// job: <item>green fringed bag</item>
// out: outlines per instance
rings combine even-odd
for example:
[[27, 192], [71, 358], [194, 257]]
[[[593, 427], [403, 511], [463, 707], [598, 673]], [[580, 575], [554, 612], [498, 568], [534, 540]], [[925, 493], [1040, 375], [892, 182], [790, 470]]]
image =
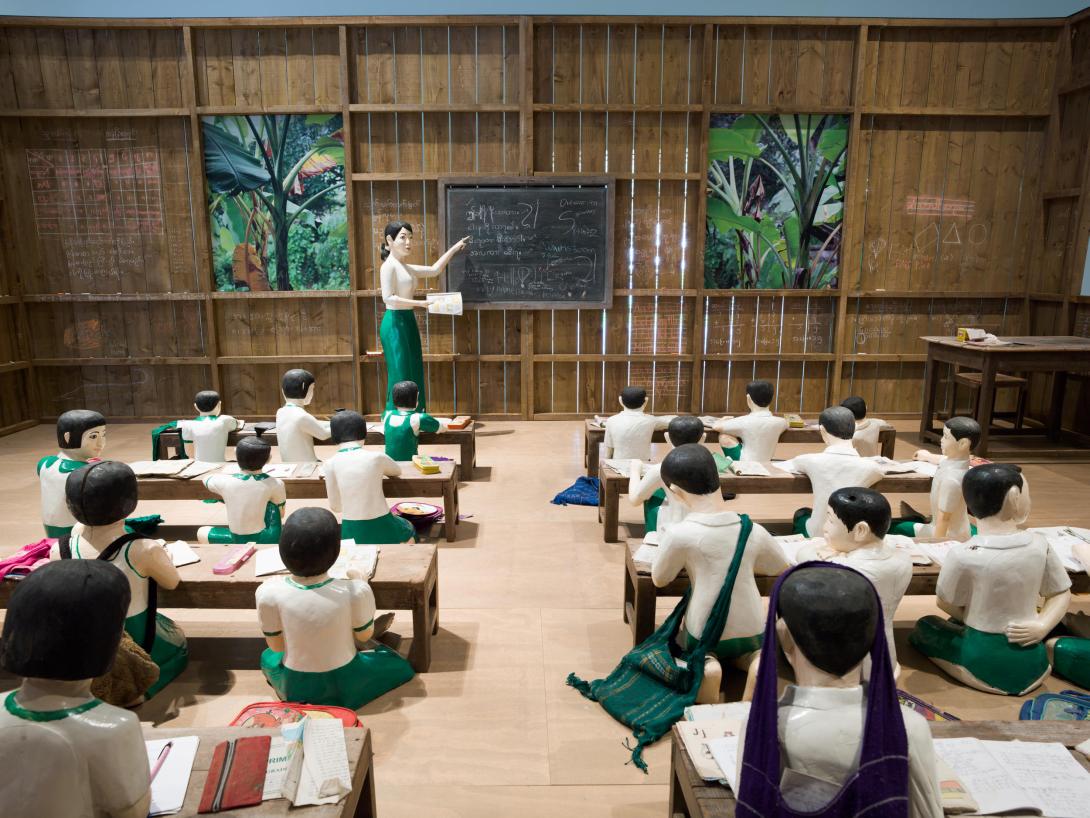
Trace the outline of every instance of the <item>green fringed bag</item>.
[[[655, 742], [669, 731], [672, 725], [683, 717], [685, 707], [693, 705], [703, 679], [705, 656], [718, 641], [727, 620], [733, 590], [744, 551], [752, 529], [752, 523], [748, 516], [740, 515], [741, 528], [736, 548], [723, 585], [697, 644], [687, 655], [677, 643], [677, 637], [691, 594], [691, 586], [663, 624], [647, 639], [624, 656], [619, 664], [606, 678], [588, 682], [578, 678], [573, 672], [567, 676], [567, 684], [574, 687], [585, 697], [601, 704], [610, 715], [633, 730], [636, 746], [625, 745], [631, 750], [631, 762], [646, 773], [647, 766], [642, 757], [643, 748]], [[684, 660], [686, 667], [678, 665], [678, 659]]]

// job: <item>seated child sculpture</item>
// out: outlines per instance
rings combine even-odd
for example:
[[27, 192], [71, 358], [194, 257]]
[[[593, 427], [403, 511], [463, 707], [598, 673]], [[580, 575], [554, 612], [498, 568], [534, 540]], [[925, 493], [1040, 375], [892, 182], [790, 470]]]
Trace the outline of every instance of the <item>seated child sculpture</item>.
[[882, 469], [871, 460], [860, 457], [852, 442], [856, 423], [851, 411], [843, 407], [828, 407], [819, 416], [820, 434], [827, 447], [821, 453], [806, 453], [780, 464], [783, 469], [801, 472], [809, 477], [813, 492], [812, 508], [799, 509], [794, 516], [795, 532], [811, 537], [820, 536], [827, 511], [828, 496], [837, 489], [844, 487], [871, 487], [883, 477]]
[[840, 405], [851, 411], [855, 419], [856, 428], [853, 437], [853, 445], [862, 457], [878, 456], [882, 452], [879, 437], [884, 421], [880, 419], [867, 416], [867, 406], [865, 400], [859, 396], [852, 396], [843, 400]]
[[[882, 607], [870, 582], [846, 566], [827, 563], [803, 563], [781, 576], [772, 593], [758, 680], [752, 706], [739, 737], [737, 816], [747, 818], [802, 814], [824, 818], [861, 815], [942, 818], [943, 813], [934, 747], [928, 723], [921, 715], [900, 706], [887, 655]], [[795, 683], [787, 686], [777, 702], [777, 641], [794, 672]], [[792, 792], [804, 789], [822, 805], [792, 803]], [[863, 659], [869, 656], [871, 668], [867, 686], [862, 685]], [[790, 779], [801, 788], [786, 787]]]
[[193, 458], [199, 461], [211, 463], [221, 463], [226, 461], [226, 450], [229, 433], [242, 429], [244, 422], [229, 415], [221, 414], [222, 405], [220, 395], [213, 390], [203, 390], [196, 395], [194, 405], [198, 412], [196, 419], [179, 421], [179, 427], [183, 444], [191, 444]]
[[383, 492], [383, 480], [386, 476], [399, 477], [402, 467], [385, 453], [364, 449], [363, 444], [366, 437], [366, 421], [359, 413], [342, 409], [331, 418], [331, 431], [333, 442], [339, 444], [338, 452], [325, 464], [325, 480], [330, 508], [342, 514], [341, 539], [350, 539], [359, 544], [407, 543], [414, 539], [414, 529], [409, 521], [390, 512]]
[[[968, 686], [994, 693], [1023, 696], [1043, 682], [1052, 670], [1042, 641], [1063, 617], [1070, 601], [1070, 579], [1058, 556], [1041, 534], [1018, 530], [1030, 512], [1029, 484], [1016, 465], [988, 464], [971, 468], [963, 479], [963, 493], [969, 512], [978, 519], [978, 534], [951, 550], [941, 568], [936, 589], [936, 603], [951, 619], [928, 615], [918, 621], [909, 642], [950, 675]], [[1038, 611], [1038, 597], [1044, 597], [1043, 606]]]
[[315, 377], [304, 369], [292, 369], [285, 373], [282, 379], [282, 391], [286, 404], [277, 411], [275, 421], [280, 458], [282, 463], [306, 463], [318, 461], [314, 450], [314, 440], [327, 440], [330, 436], [329, 423], [315, 418], [304, 408], [314, 399]]
[[285, 522], [279, 546], [281, 558], [291, 575], [275, 577], [265, 581], [256, 591], [257, 615], [268, 646], [261, 656], [261, 669], [280, 700], [339, 706], [355, 709], [410, 680], [414, 674], [411, 665], [397, 653], [384, 645], [363, 649], [374, 631], [375, 607], [374, 595], [367, 583], [359, 578], [333, 579], [327, 573], [339, 555], [341, 535], [340, 526], [331, 512], [310, 506], [293, 512]]
[[271, 448], [267, 441], [257, 436], [240, 439], [236, 447], [236, 455], [239, 471], [234, 474], [213, 473], [204, 478], [204, 485], [213, 493], [220, 496], [226, 507], [228, 526], [203, 526], [198, 529], [198, 541], [207, 544], [226, 544], [251, 543], [268, 544], [278, 542], [286, 503], [286, 488], [281, 480], [262, 472], [270, 457]]
[[895, 547], [884, 539], [890, 525], [891, 511], [888, 501], [882, 494], [867, 488], [851, 487], [836, 490], [830, 495], [822, 535], [825, 543], [818, 547], [808, 545], [799, 550], [798, 563], [819, 560], [848, 565], [869, 579], [877, 591], [882, 608], [887, 646], [896, 679], [901, 668], [897, 662], [893, 631], [895, 613], [912, 578], [912, 562], [908, 552]]
[[0, 801], [5, 818], [84, 818], [91, 815], [113, 818], [145, 818], [150, 806], [149, 768], [144, 739], [137, 715], [101, 701], [91, 694], [92, 679], [108, 672], [118, 650], [130, 593], [125, 577], [113, 567], [96, 561], [69, 561], [42, 566], [17, 585], [11, 597], [0, 643], [0, 667], [23, 679], [18, 689], [0, 695], [4, 705], [0, 712]]
[[746, 402], [750, 411], [744, 416], [721, 418], [714, 425], [714, 430], [720, 434], [720, 444], [725, 454], [735, 460], [743, 460], [767, 463], [771, 461], [780, 436], [788, 427], [788, 421], [784, 418], [773, 415], [769, 408], [774, 397], [774, 388], [770, 382], [761, 380], [748, 383], [746, 387]]
[[[1073, 682], [1085, 689], [1090, 689], [1090, 633], [1087, 632], [1085, 615], [1077, 615], [1069, 619], [1065, 617], [1064, 624], [1070, 633], [1048, 639], [1045, 644], [1053, 671], [1056, 675]], [[1074, 556], [1082, 565], [1084, 570], [1090, 571], [1090, 543], [1076, 542], [1073, 547]]]
[[384, 444], [386, 454], [395, 461], [411, 461], [418, 451], [418, 439], [421, 432], [435, 433], [446, 429], [446, 421], [416, 410], [419, 397], [419, 389], [416, 383], [409, 381], [400, 381], [394, 385], [391, 392], [394, 409], [386, 411], [383, 416]]
[[79, 523], [70, 537], [61, 539], [51, 550], [50, 559], [96, 559], [111, 563], [124, 575], [130, 587], [130, 600], [124, 627], [133, 640], [144, 649], [159, 668], [159, 680], [147, 690], [146, 697], [151, 698], [184, 670], [189, 659], [185, 634], [168, 618], [157, 611], [156, 586], [174, 589], [180, 583], [180, 577], [166, 548], [159, 542], [126, 530], [125, 519], [136, 508], [138, 495], [137, 479], [127, 464], [110, 461], [99, 461], [69, 475], [66, 485], [66, 498], [70, 511]]
[[608, 418], [604, 424], [604, 455], [606, 459], [635, 459], [643, 461], [650, 460], [652, 439], [655, 431], [666, 429], [672, 416], [657, 417], [645, 413], [644, 409], [647, 401], [646, 391], [642, 387], [626, 386], [618, 397], [623, 411]]
[[958, 540], [964, 542], [970, 538], [972, 531], [962, 490], [962, 482], [970, 467], [971, 453], [980, 439], [981, 429], [976, 420], [968, 417], [953, 417], [945, 422], [940, 445], [942, 455], [935, 455], [925, 450], [916, 451], [913, 459], [937, 464], [938, 468], [931, 485], [930, 498], [932, 517], [931, 522], [924, 522], [924, 518], [904, 502], [901, 507], [902, 518], [893, 529], [894, 533], [914, 537]]
[[[633, 458], [630, 463], [628, 499], [634, 506], [642, 502], [646, 532], [665, 532], [671, 525], [684, 517], [686, 508], [670, 502], [665, 491], [665, 486], [660, 475], [661, 464], [647, 464]], [[691, 416], [679, 416], [671, 419], [665, 437], [671, 448], [691, 443], [701, 444], [706, 436], [703, 423], [699, 418]]]
[[38, 462], [37, 469], [40, 483], [42, 518], [47, 537], [59, 538], [69, 534], [76, 521], [68, 509], [65, 499], [65, 486], [69, 473], [82, 467], [102, 454], [106, 440], [106, 420], [100, 413], [89, 410], [69, 410], [57, 419], [56, 430], [60, 450], [58, 454], [45, 457]]
[[670, 526], [660, 539], [659, 551], [652, 566], [652, 580], [657, 587], [667, 586], [685, 568], [690, 579], [692, 590], [679, 639], [684, 638], [687, 650], [697, 643], [727, 577], [735, 552], [743, 548], [724, 628], [718, 642], [708, 654], [702, 683], [697, 702], [717, 701], [722, 674], [721, 663], [728, 663], [748, 672], [743, 699], [751, 697], [756, 677], [764, 617], [762, 601], [754, 578], [755, 574], [777, 575], [789, 565], [779, 544], [761, 525], [753, 524], [747, 541], [741, 538], [741, 517], [728, 508], [721, 494], [719, 473], [711, 453], [700, 444], [686, 444], [669, 452], [661, 465], [661, 477], [672, 503], [677, 503], [687, 510], [685, 519]]

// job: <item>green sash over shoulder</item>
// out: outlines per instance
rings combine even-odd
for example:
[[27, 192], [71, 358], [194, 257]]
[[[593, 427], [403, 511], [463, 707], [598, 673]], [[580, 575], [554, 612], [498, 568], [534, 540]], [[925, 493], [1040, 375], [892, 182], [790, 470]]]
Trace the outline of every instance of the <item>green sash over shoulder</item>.
[[[718, 643], [728, 617], [732, 594], [744, 550], [752, 528], [752, 521], [745, 515], [740, 515], [741, 527], [736, 548], [723, 585], [699, 640], [691, 651], [683, 651], [676, 641], [691, 594], [691, 587], [663, 624], [649, 638], [625, 655], [608, 677], [590, 682], [579, 679], [574, 673], [569, 674], [567, 682], [590, 700], [599, 702], [615, 719], [632, 728], [637, 742], [631, 750], [631, 761], [646, 773], [647, 767], [642, 758], [643, 748], [655, 742], [669, 731], [672, 725], [684, 716], [684, 708], [693, 704], [703, 680], [705, 655]], [[683, 659], [687, 667], [678, 666], [677, 659]]]

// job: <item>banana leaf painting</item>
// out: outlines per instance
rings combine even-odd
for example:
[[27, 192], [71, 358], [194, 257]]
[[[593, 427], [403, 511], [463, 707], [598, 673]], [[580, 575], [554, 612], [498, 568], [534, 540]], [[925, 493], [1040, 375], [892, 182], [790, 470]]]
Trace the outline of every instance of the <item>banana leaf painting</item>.
[[712, 115], [709, 137], [707, 218], [704, 267], [705, 287], [719, 289], [816, 289], [837, 287], [842, 236], [848, 117], [835, 115], [731, 115]]
[[338, 114], [297, 115], [211, 116], [202, 118], [206, 182], [217, 290], [341, 290], [349, 288], [347, 226], [342, 117]]

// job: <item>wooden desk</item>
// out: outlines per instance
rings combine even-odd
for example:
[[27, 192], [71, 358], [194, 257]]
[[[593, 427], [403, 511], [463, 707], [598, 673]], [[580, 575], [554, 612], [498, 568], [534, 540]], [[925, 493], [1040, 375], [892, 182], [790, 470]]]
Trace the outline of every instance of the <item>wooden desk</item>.
[[[441, 461], [439, 473], [426, 475], [419, 472], [411, 462], [398, 463], [403, 471], [401, 477], [386, 477], [383, 481], [384, 495], [389, 498], [442, 497], [445, 516], [444, 533], [447, 541], [454, 541], [459, 510], [458, 483], [460, 473], [459, 464]], [[203, 481], [207, 475], [190, 479], [180, 479], [169, 477], [139, 477], [138, 483], [141, 500], [193, 500], [219, 497], [205, 487]], [[324, 479], [320, 477], [283, 479], [288, 497], [294, 499], [325, 499], [327, 495]]]
[[[369, 582], [379, 609], [411, 610], [413, 618], [413, 639], [408, 659], [417, 672], [426, 672], [430, 665], [432, 636], [438, 632], [438, 567], [436, 546], [423, 544], [382, 545], [374, 576]], [[254, 574], [256, 559], [252, 558], [232, 575], [217, 575], [212, 572], [213, 565], [229, 550], [221, 545], [192, 545], [202, 561], [180, 567], [181, 583], [173, 590], [157, 588], [159, 608], [255, 609], [255, 592], [266, 577], [257, 578]], [[0, 607], [6, 608], [16, 583], [4, 580], [0, 585]]]
[[[275, 799], [238, 811], [232, 810], [228, 814], [259, 818], [270, 818], [274, 816], [296, 816], [304, 818], [376, 818], [376, 811], [372, 744], [370, 731], [365, 727], [345, 728], [345, 741], [352, 786], [352, 791], [337, 804], [293, 808], [287, 799]], [[279, 736], [279, 729], [231, 727], [163, 728], [143, 726], [143, 736], [146, 741], [196, 735], [200, 739], [182, 810], [174, 815], [184, 818], [196, 817], [215, 746], [225, 740], [261, 735]]]
[[[584, 458], [587, 477], [599, 477], [600, 444], [604, 443], [604, 427], [595, 423], [593, 419], [586, 419], [585, 424], [585, 445]], [[819, 428], [787, 428], [778, 440], [783, 443], [823, 443]], [[878, 434], [881, 445], [881, 454], [893, 460], [896, 438], [896, 431], [894, 427], [885, 423]], [[707, 437], [705, 441], [715, 443], [718, 439], [718, 433], [706, 426]], [[657, 430], [652, 437], [652, 442], [665, 442], [665, 430]]]
[[[770, 466], [771, 476], [755, 476], [721, 475], [721, 488], [724, 493], [747, 494], [808, 494], [813, 493], [809, 477], [789, 473]], [[600, 478], [600, 502], [599, 516], [603, 523], [603, 539], [607, 542], [616, 542], [618, 538], [620, 495], [627, 494], [629, 478], [618, 474], [610, 468], [603, 468]], [[920, 474], [913, 473], [886, 476], [873, 486], [874, 490], [884, 493], [926, 493], [930, 492], [931, 478]]]
[[[924, 391], [920, 433], [922, 438], [937, 443], [943, 431], [932, 427], [940, 368], [937, 364], [944, 363], [961, 366], [982, 372], [981, 389], [977, 420], [981, 427], [981, 438], [974, 451], [981, 457], [987, 456], [990, 435], [1000, 433], [991, 429], [996, 373], [1054, 373], [1050, 404], [1050, 413], [1046, 430], [1049, 439], [1055, 441], [1060, 437], [1064, 394], [1068, 371], [1090, 371], [1090, 339], [1073, 336], [1011, 336], [1003, 339], [1016, 343], [996, 346], [984, 346], [956, 341], [955, 337], [921, 336], [927, 344], [927, 357], [924, 375]], [[1008, 430], [1015, 435], [1032, 434], [1033, 430]], [[1022, 455], [1034, 453], [1025, 450]]]
[[[419, 435], [420, 445], [458, 445], [460, 449], [459, 462], [465, 479], [472, 480], [475, 466], [475, 422], [471, 421], [465, 429], [449, 430], [432, 433], [424, 432]], [[171, 451], [177, 449], [181, 442], [179, 428], [161, 432], [158, 442], [158, 457], [162, 460], [171, 456]], [[379, 424], [369, 423], [365, 444], [380, 446], [384, 444], [384, 436], [381, 432]], [[255, 435], [253, 429], [248, 428], [238, 432], [231, 432], [228, 437], [228, 446], [234, 446], [242, 438]], [[276, 431], [272, 430], [261, 436], [272, 445], [277, 445]], [[321, 440], [317, 445], [324, 445]]]
[[[1065, 745], [1079, 764], [1090, 771], [1090, 762], [1071, 748], [1090, 737], [1090, 722], [1033, 721], [947, 721], [929, 723], [934, 738], [974, 737], [986, 740], [1015, 740], [1049, 742], [1059, 742]], [[697, 775], [675, 726], [671, 730], [671, 781], [668, 815], [672, 818], [732, 818], [735, 814], [735, 795], [730, 789], [715, 782], [706, 782]]]
[[[661, 588], [654, 586], [649, 569], [634, 562], [633, 556], [643, 542], [638, 538], [630, 538], [626, 544], [623, 608], [623, 620], [630, 625], [633, 636], [633, 646], [638, 645], [653, 633], [655, 627], [656, 601], [659, 597], [681, 597], [689, 587], [689, 578], [684, 570], [669, 584]], [[934, 595], [940, 568], [934, 564], [913, 567], [913, 575], [905, 595]], [[1073, 593], [1090, 593], [1090, 577], [1084, 572], [1070, 574]], [[765, 596], [769, 595], [777, 577], [756, 575], [755, 579], [760, 593]]]

